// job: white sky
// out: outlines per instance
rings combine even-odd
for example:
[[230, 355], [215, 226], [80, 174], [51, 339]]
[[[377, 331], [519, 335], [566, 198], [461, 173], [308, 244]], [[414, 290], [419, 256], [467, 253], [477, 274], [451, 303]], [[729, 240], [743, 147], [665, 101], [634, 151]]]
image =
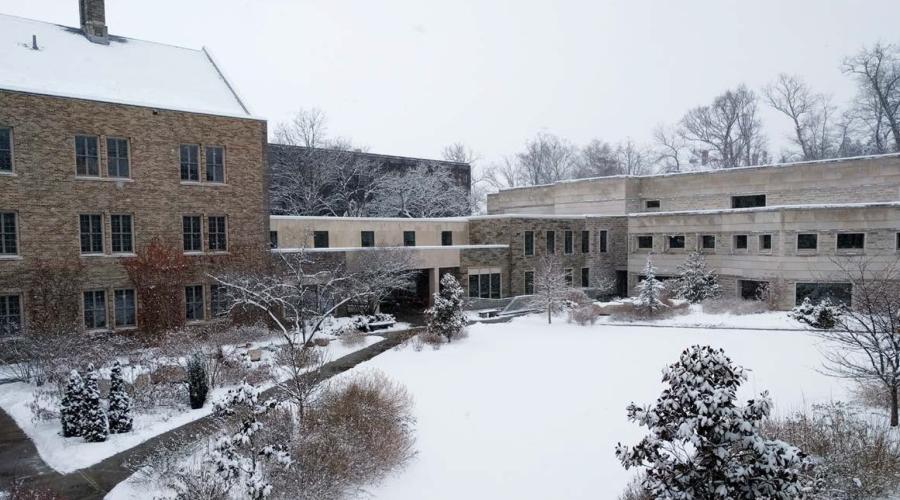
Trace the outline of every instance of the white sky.
[[[782, 71], [802, 75], [819, 90], [832, 93], [840, 104], [853, 96], [853, 82], [839, 71], [840, 59], [875, 41], [899, 42], [900, 0], [656, 0], [552, 1], [507, 0], [107, 0], [107, 25], [113, 34], [196, 48], [209, 47], [256, 115], [268, 119], [270, 130], [300, 107], [320, 107], [328, 113], [331, 134], [349, 137], [379, 153], [438, 158], [444, 144], [465, 141], [488, 162], [520, 150], [525, 140], [544, 129], [581, 144], [596, 136], [611, 142], [628, 137], [647, 142], [656, 123], [675, 123], [685, 111], [744, 81], [757, 90]], [[78, 25], [77, 0], [0, 0], [0, 12], [74, 26]], [[777, 153], [789, 128], [779, 116], [767, 110], [763, 116], [773, 153]]]

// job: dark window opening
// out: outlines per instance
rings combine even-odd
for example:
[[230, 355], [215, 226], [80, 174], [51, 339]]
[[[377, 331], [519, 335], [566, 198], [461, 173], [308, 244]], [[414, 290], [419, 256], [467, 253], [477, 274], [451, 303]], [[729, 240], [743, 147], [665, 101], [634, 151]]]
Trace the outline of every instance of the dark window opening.
[[375, 246], [375, 242], [374, 231], [361, 231], [361, 246], [366, 248]]
[[98, 138], [95, 136], [79, 136], [75, 136], [76, 168], [76, 173], [80, 176], [99, 176], [99, 165]]
[[22, 315], [20, 299], [19, 295], [4, 295], [0, 297], [0, 337], [17, 335], [21, 332], [22, 322]]
[[89, 330], [106, 328], [107, 324], [105, 294], [103, 290], [97, 291], [86, 291], [83, 295], [83, 316], [85, 328]]
[[497, 299], [501, 298], [501, 275], [498, 273], [492, 273], [488, 274], [469, 274], [469, 296], [473, 298], [486, 298]]
[[529, 295], [534, 294], [534, 271], [524, 271], [524, 294]]
[[673, 235], [668, 237], [668, 243], [670, 249], [685, 249], [685, 235]]
[[186, 313], [185, 319], [188, 321], [199, 321], [204, 319], [204, 310], [203, 289], [203, 285], [193, 285], [185, 287], [185, 315]]
[[637, 236], [637, 245], [639, 249], [653, 249], [653, 236]]
[[[524, 255], [529, 256], [534, 255], [534, 231], [524, 231]], [[900, 241], [900, 237], [898, 237], [898, 241]]]
[[772, 250], [772, 235], [766, 234], [759, 236], [759, 246], [760, 250]]
[[590, 269], [586, 267], [581, 269], [581, 287], [585, 288], [589, 287], [590, 279]]
[[734, 248], [739, 249], [746, 250], [748, 247], [748, 235], [734, 235]]
[[607, 253], [607, 243], [608, 235], [606, 230], [601, 230], [599, 236], [599, 252], [603, 253]]
[[659, 200], [647, 200], [645, 203], [645, 207], [648, 209], [656, 209], [660, 208], [661, 205]]
[[17, 255], [17, 250], [16, 213], [7, 212], [5, 213], [0, 213], [0, 255]]
[[805, 233], [803, 234], [798, 234], [797, 241], [797, 250], [813, 250], [817, 249], [817, 234], [813, 233]]
[[115, 327], [125, 327], [136, 326], [136, 310], [135, 291], [131, 289], [114, 290], [114, 301], [115, 323]]
[[10, 128], [0, 128], [0, 172], [12, 172], [12, 133]]
[[113, 253], [129, 253], [133, 252], [133, 236], [132, 219], [131, 215], [110, 215], [111, 239], [111, 249]]
[[701, 245], [702, 249], [710, 250], [716, 248], [716, 237], [713, 235], [703, 235], [701, 238]]
[[313, 240], [313, 244], [314, 248], [329, 248], [329, 231], [314, 231]]
[[796, 304], [799, 305], [807, 298], [813, 303], [817, 303], [826, 298], [835, 303], [847, 305], [851, 305], [852, 295], [852, 285], [849, 283], [796, 283]]
[[764, 300], [768, 291], [769, 283], [764, 281], [744, 280], [739, 280], [741, 298], [747, 300]]
[[572, 231], [564, 231], [564, 253], [568, 255], [573, 253], [573, 247], [574, 243], [573, 240], [574, 236]]
[[547, 254], [555, 254], [555, 231], [546, 231], [546, 248]]
[[590, 253], [590, 231], [581, 231], [581, 253]]
[[441, 234], [441, 242], [442, 246], [452, 246], [453, 244], [452, 231], [442, 231]]
[[766, 195], [762, 194], [763, 195], [752, 195], [732, 196], [732, 208], [743, 208], [766, 207]]
[[129, 156], [128, 143], [127, 139], [119, 138], [107, 138], [107, 168], [109, 177], [128, 178], [130, 174]]
[[103, 246], [101, 216], [97, 214], [92, 214], [88, 215], [80, 215], [80, 241], [81, 253], [85, 254], [94, 253], [103, 253]]
[[183, 216], [183, 248], [185, 252], [198, 252], [202, 251], [202, 235], [201, 218], [198, 216]]
[[573, 269], [569, 268], [568, 268], [564, 270], [564, 272], [565, 282], [567, 286], [571, 287], [573, 283]]
[[230, 297], [227, 292], [227, 288], [222, 285], [210, 285], [210, 311], [212, 317], [223, 317], [227, 314], [231, 306], [231, 302]]
[[416, 236], [415, 231], [403, 231], [403, 245], [406, 246], [411, 247], [416, 245]]
[[468, 281], [469, 283], [469, 298], [479, 298], [479, 275], [469, 275]]
[[864, 249], [865, 243], [865, 233], [842, 233], [837, 235], [837, 249]]
[[206, 181], [217, 183], [224, 183], [224, 148], [215, 146], [210, 146], [205, 149], [206, 155]]
[[278, 236], [278, 232], [273, 230], [272, 230], [270, 231], [269, 232], [269, 240], [270, 248], [275, 249], [279, 247]]
[[195, 145], [180, 145], [180, 176], [182, 181], [190, 181], [199, 182], [199, 146]]
[[209, 251], [227, 251], [227, 233], [226, 216], [212, 216], [208, 218], [208, 247]]

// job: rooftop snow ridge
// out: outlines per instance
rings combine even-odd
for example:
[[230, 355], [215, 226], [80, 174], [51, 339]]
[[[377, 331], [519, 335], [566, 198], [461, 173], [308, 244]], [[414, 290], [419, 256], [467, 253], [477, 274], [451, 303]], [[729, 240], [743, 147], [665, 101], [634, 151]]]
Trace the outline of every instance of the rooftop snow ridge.
[[894, 201], [890, 202], [839, 203], [825, 204], [773, 205], [764, 207], [711, 209], [672, 211], [641, 212], [629, 213], [628, 216], [641, 217], [655, 216], [686, 215], [697, 215], [723, 213], [746, 213], [772, 211], [787, 210], [796, 210], [854, 208], [867, 208], [882, 207], [887, 208], [896, 207], [900, 207], [900, 201]]

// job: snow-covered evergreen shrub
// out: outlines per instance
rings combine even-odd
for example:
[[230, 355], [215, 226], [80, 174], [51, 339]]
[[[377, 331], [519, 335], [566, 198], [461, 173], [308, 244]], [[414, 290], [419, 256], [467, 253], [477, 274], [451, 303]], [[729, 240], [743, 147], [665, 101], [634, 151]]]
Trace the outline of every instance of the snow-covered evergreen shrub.
[[132, 401], [127, 391], [125, 382], [123, 378], [121, 364], [116, 360], [111, 372], [109, 395], [109, 410], [108, 414], [109, 424], [109, 429], [111, 433], [121, 433], [130, 432], [133, 426], [132, 407]]
[[82, 435], [82, 413], [84, 404], [85, 388], [84, 381], [76, 370], [71, 370], [63, 395], [60, 408], [60, 416], [62, 427], [62, 433], [63, 437], [73, 437]]
[[197, 409], [202, 408], [206, 400], [208, 392], [208, 377], [205, 359], [203, 353], [197, 352], [190, 357], [188, 363], [188, 384], [190, 405], [192, 409]]
[[643, 313], [649, 316], [653, 315], [665, 306], [661, 300], [661, 296], [664, 286], [655, 276], [656, 269], [653, 265], [650, 257], [648, 256], [643, 273], [644, 279], [637, 285], [638, 291], [637, 303]]
[[807, 296], [800, 305], [794, 307], [789, 314], [790, 317], [796, 320], [810, 325], [818, 329], [830, 329], [834, 328], [837, 319], [843, 312], [842, 306], [833, 303], [826, 297], [814, 305]]
[[718, 275], [708, 267], [704, 256], [700, 252], [694, 251], [689, 254], [685, 262], [678, 267], [679, 276], [673, 284], [676, 296], [694, 303], [719, 296], [721, 291], [718, 281]]
[[464, 291], [453, 275], [447, 273], [440, 280], [441, 290], [433, 296], [433, 306], [426, 310], [429, 331], [439, 335], [449, 342], [460, 334], [466, 325], [463, 310], [463, 303]]
[[81, 434], [87, 442], [101, 442], [107, 439], [109, 432], [107, 415], [102, 405], [98, 383], [98, 375], [92, 363], [88, 368], [84, 381], [84, 391], [83, 402], [81, 412]]
[[742, 406], [737, 405], [736, 392], [747, 376], [742, 368], [733, 364], [723, 351], [706, 346], [692, 346], [682, 352], [679, 361], [664, 369], [663, 382], [667, 385], [654, 406], [640, 407], [632, 403], [628, 408], [628, 419], [648, 428], [650, 433], [634, 447], [617, 445], [616, 455], [625, 467], [646, 467], [646, 476], [642, 485], [655, 498], [691, 500], [700, 498], [743, 499], [771, 498], [784, 499], [800, 497], [806, 487], [801, 478], [801, 470], [807, 463], [804, 453], [797, 448], [782, 441], [765, 439], [760, 433], [760, 422], [769, 415], [771, 403], [766, 393]]

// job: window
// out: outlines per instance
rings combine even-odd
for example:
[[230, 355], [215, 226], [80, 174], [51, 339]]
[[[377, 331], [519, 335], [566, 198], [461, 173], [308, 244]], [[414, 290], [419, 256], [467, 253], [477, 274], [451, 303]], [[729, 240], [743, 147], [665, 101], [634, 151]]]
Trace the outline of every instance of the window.
[[899, 231], [896, 235], [896, 248], [899, 252], [900, 250], [900, 233]]
[[224, 148], [216, 146], [207, 146], [205, 150], [206, 156], [206, 182], [225, 183], [224, 172]]
[[[524, 256], [530, 256], [534, 255], [534, 231], [524, 231]], [[900, 234], [898, 234], [898, 241], [900, 241]]]
[[748, 235], [734, 235], [734, 248], [738, 250], [748, 250]]
[[653, 236], [637, 236], [637, 245], [639, 249], [653, 249]]
[[590, 231], [581, 231], [581, 253], [590, 253]]
[[87, 291], [83, 293], [83, 315], [85, 328], [89, 330], [100, 329], [106, 328], [107, 324], [105, 291], [101, 290]]
[[491, 273], [490, 276], [490, 298], [495, 299], [501, 298], [501, 294], [500, 289], [501, 285], [500, 280], [500, 273]]
[[497, 299], [501, 298], [501, 277], [500, 273], [479, 273], [476, 270], [475, 273], [470, 273], [468, 278], [469, 284], [469, 297], [474, 298], [488, 298]]
[[12, 172], [12, 132], [10, 128], [0, 127], [0, 172]]
[[668, 244], [670, 249], [685, 249], [685, 239], [684, 235], [669, 235], [668, 238]]
[[329, 248], [329, 231], [313, 231], [313, 248]]
[[468, 289], [470, 298], [479, 298], [479, 276], [477, 275], [470, 274], [468, 279], [469, 283]]
[[804, 233], [798, 234], [797, 241], [797, 250], [813, 250], [817, 249], [817, 234], [813, 233]]
[[769, 234], [759, 235], [759, 249], [762, 251], [770, 251], [772, 248], [772, 235]]
[[16, 335], [21, 332], [22, 322], [22, 318], [20, 298], [18, 295], [0, 295], [0, 337], [12, 335]]
[[716, 247], [716, 237], [713, 235], [701, 235], [701, 248], [705, 250], [714, 250]]
[[202, 252], [202, 235], [201, 218], [198, 216], [183, 216], [183, 248], [185, 252]]
[[837, 235], [837, 249], [864, 249], [865, 243], [865, 233], [841, 233]]
[[16, 213], [6, 212], [4, 213], [0, 213], [0, 255], [17, 255], [17, 250]]
[[214, 285], [210, 285], [210, 301], [211, 317], [223, 317], [227, 314], [231, 306], [230, 296], [228, 295], [226, 286], [220, 285]]
[[581, 269], [581, 287], [582, 287], [586, 288], [590, 286], [590, 268], [585, 267]]
[[269, 238], [270, 248], [274, 249], [278, 248], [278, 232], [270, 229], [269, 234]]
[[555, 254], [555, 231], [546, 231], [546, 248], [547, 254]]
[[766, 195], [762, 194], [760, 195], [752, 195], [732, 196], [732, 208], [741, 208], [766, 207]]
[[107, 168], [109, 177], [128, 178], [130, 174], [128, 140], [123, 138], [107, 138]]
[[564, 274], [565, 282], [567, 286], [571, 287], [573, 283], [573, 269], [569, 268], [565, 269], [564, 270]]
[[136, 326], [136, 312], [135, 291], [132, 289], [122, 289], [118, 290], [114, 290], [114, 301], [115, 323], [116, 328]]
[[111, 249], [113, 253], [129, 253], [133, 252], [133, 238], [132, 219], [131, 215], [110, 215], [111, 239]]
[[453, 244], [452, 231], [442, 231], [441, 234], [441, 242], [442, 246], [452, 246]]
[[524, 294], [529, 295], [534, 294], [534, 271], [524, 271]]
[[650, 209], [656, 209], [660, 208], [661, 205], [659, 200], [649, 200], [645, 201], [645, 208]]
[[77, 135], [75, 139], [76, 165], [76, 174], [80, 176], [99, 176], [98, 138], [95, 136], [85, 136]]
[[210, 216], [208, 219], [208, 250], [222, 252], [227, 251], [227, 231], [226, 216]]
[[825, 298], [829, 298], [833, 302], [850, 306], [852, 297], [852, 285], [849, 283], [796, 283], [796, 304], [798, 305], [802, 303], [804, 299], [809, 298], [812, 303], [816, 304]]
[[573, 232], [568, 230], [564, 232], [564, 253], [568, 255], [573, 253]]
[[607, 230], [601, 230], [599, 233], [599, 252], [604, 253], [608, 252], [607, 251], [608, 234]]
[[180, 145], [180, 175], [182, 181], [192, 181], [199, 182], [199, 146], [195, 145]]
[[202, 285], [193, 285], [185, 287], [185, 299], [186, 315], [185, 317], [187, 321], [199, 321], [204, 319], [204, 312], [203, 289]]
[[102, 219], [100, 214], [83, 214], [79, 216], [80, 222], [80, 245], [82, 254], [94, 254], [103, 253], [103, 240]]
[[768, 291], [769, 283], [764, 281], [744, 280], [739, 280], [740, 294], [742, 299], [749, 300], [764, 300]]
[[361, 247], [374, 247], [375, 245], [374, 231], [361, 231]]
[[404, 246], [415, 246], [416, 242], [415, 231], [403, 231], [403, 242]]

